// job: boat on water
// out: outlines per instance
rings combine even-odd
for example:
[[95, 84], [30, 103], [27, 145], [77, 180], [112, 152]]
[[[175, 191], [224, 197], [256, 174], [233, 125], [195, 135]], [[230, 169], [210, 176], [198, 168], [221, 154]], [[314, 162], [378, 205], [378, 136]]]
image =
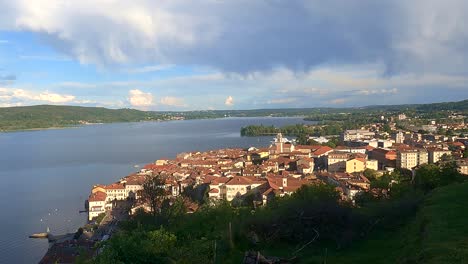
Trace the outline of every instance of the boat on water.
[[29, 238], [49, 238], [50, 234], [50, 230], [48, 226], [47, 228], [47, 232], [37, 233], [30, 235]]
[[44, 232], [42, 233], [36, 233], [29, 236], [29, 238], [48, 238], [49, 234], [50, 233]]

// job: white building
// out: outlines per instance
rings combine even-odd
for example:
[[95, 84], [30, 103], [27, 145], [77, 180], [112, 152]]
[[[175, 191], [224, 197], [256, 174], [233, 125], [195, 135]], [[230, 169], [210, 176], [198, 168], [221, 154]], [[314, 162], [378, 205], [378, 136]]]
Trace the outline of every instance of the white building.
[[428, 154], [426, 150], [424, 149], [410, 149], [412, 150], [408, 150], [398, 151], [397, 154], [396, 164], [397, 168], [401, 168], [410, 169], [410, 170], [419, 165], [426, 164], [428, 163]]
[[105, 213], [106, 209], [106, 193], [101, 191], [96, 191], [89, 196], [88, 201], [89, 208], [88, 209], [88, 220], [90, 221], [97, 216], [102, 213]]
[[439, 149], [428, 149], [429, 164], [430, 163], [438, 163], [436, 162], [440, 161], [441, 157], [444, 155], [450, 156], [451, 155], [451, 151], [447, 150]]
[[368, 130], [364, 130], [358, 129], [356, 130], [347, 130], [343, 132], [342, 136], [342, 140], [345, 141], [361, 140], [366, 139], [370, 139], [374, 138], [375, 134], [375, 132], [372, 132]]
[[125, 200], [127, 197], [127, 193], [124, 184], [120, 183], [113, 183], [113, 184], [105, 186], [104, 188], [106, 192], [107, 198], [106, 200], [108, 201], [119, 200]]
[[266, 182], [265, 180], [256, 179], [255, 177], [241, 176], [235, 176], [229, 181], [225, 184], [226, 188], [226, 199], [227, 201], [231, 201], [235, 198], [241, 196], [263, 184], [267, 183]]
[[457, 165], [459, 168], [459, 172], [462, 174], [468, 175], [468, 159], [460, 159], [462, 160], [457, 160]]

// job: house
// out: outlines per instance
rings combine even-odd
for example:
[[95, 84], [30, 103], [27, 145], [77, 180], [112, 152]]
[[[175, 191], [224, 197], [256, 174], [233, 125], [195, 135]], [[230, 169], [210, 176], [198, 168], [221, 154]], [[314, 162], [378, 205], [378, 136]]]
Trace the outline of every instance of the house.
[[305, 157], [297, 160], [296, 163], [297, 171], [303, 174], [310, 174], [313, 172], [314, 168], [314, 159]]
[[348, 160], [347, 160], [345, 164], [346, 167], [345, 172], [349, 173], [360, 172], [364, 171], [366, 167], [366, 160], [362, 158], [352, 158]]
[[457, 165], [459, 169], [459, 172], [462, 174], [468, 175], [468, 159], [467, 158], [463, 159], [457, 160]]
[[328, 154], [327, 161], [328, 171], [330, 172], [334, 172], [345, 171], [346, 169], [346, 161], [351, 157], [351, 153], [347, 152], [340, 152], [334, 151], [336, 152], [331, 152]]
[[286, 177], [274, 175], [267, 177], [267, 183], [259, 187], [260, 192], [262, 196], [262, 204], [265, 205], [275, 197], [282, 197], [286, 195], [290, 195], [295, 192], [301, 187], [305, 185], [313, 183], [313, 182], [303, 179], [299, 179], [291, 177]]
[[125, 193], [127, 197], [134, 199], [139, 199], [141, 190], [143, 190], [143, 185], [145, 182], [145, 177], [134, 175], [136, 176], [130, 176], [128, 177], [123, 181], [120, 182], [125, 184]]
[[357, 130], [347, 130], [342, 133], [342, 141], [349, 141], [358, 140], [369, 139], [373, 139], [375, 135], [375, 132], [372, 132], [368, 130], [355, 129]]
[[210, 190], [208, 191], [209, 198], [214, 199], [226, 199], [226, 188], [225, 184], [232, 179], [230, 178], [232, 177], [219, 177], [212, 180], [209, 185]]
[[374, 160], [377, 160], [378, 164], [378, 169], [383, 169], [386, 167], [395, 167], [396, 165], [396, 161], [397, 155], [396, 151], [392, 150], [385, 149], [379, 148], [374, 148], [370, 153], [370, 158]]
[[346, 168], [345, 172], [350, 173], [358, 172], [362, 172], [366, 169], [369, 169], [378, 170], [378, 162], [375, 160], [366, 160], [365, 158], [361, 158], [357, 157], [358, 158], [352, 158], [346, 161]]
[[106, 209], [106, 193], [102, 191], [97, 191], [93, 193], [92, 192], [88, 199], [88, 220], [90, 221], [97, 216], [102, 213], [105, 213]]
[[438, 148], [428, 148], [427, 151], [428, 153], [429, 163], [436, 163], [440, 160], [443, 155], [450, 156], [451, 156], [451, 151], [449, 150], [445, 150]]
[[225, 184], [226, 188], [226, 200], [228, 201], [232, 201], [235, 197], [240, 197], [250, 191], [253, 190], [266, 182], [265, 180], [259, 178], [246, 176], [234, 176]]
[[397, 158], [396, 162], [397, 168], [412, 169], [418, 165], [427, 164], [429, 160], [428, 157], [428, 152], [424, 149], [404, 149], [402, 150], [398, 150], [397, 153]]
[[114, 183], [104, 187], [106, 193], [107, 199], [106, 197], [106, 201], [121, 200], [125, 200], [127, 197], [126, 189], [123, 183]]

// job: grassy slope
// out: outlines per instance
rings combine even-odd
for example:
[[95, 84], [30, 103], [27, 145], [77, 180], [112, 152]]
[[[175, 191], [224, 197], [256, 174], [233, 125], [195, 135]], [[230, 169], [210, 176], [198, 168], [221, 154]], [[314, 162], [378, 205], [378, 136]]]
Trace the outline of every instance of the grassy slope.
[[[468, 183], [447, 186], [434, 190], [425, 200], [421, 208], [417, 213], [406, 225], [399, 229], [375, 232], [371, 236], [356, 243], [348, 249], [337, 251], [332, 244], [328, 249], [310, 247], [299, 254], [300, 263], [338, 263], [468, 263]], [[275, 248], [271, 248], [262, 253], [269, 255], [288, 257], [295, 249], [279, 246]]]
[[444, 187], [434, 190], [426, 199], [422, 207], [413, 220], [401, 229], [390, 232], [375, 234], [367, 240], [363, 241], [344, 251], [332, 255], [327, 258], [327, 263], [354, 263], [359, 262], [368, 263], [468, 263], [468, 182]]

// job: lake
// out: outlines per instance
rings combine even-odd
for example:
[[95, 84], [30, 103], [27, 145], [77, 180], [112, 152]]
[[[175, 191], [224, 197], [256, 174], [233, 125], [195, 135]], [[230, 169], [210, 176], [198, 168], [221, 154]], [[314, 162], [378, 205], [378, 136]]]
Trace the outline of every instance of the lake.
[[2, 211], [0, 221], [0, 263], [37, 263], [47, 251], [48, 245], [47, 240], [31, 239], [27, 237], [33, 233], [45, 232], [48, 226], [53, 234], [72, 232], [86, 223], [87, 213], [79, 214], [79, 210], [83, 210], [92, 185], [100, 183], [109, 184], [137, 170], [134, 166], [146, 164], [161, 158], [175, 158], [177, 153], [188, 151], [203, 151], [211, 149], [234, 147], [268, 146], [273, 137], [240, 137], [240, 128], [247, 125], [258, 124], [281, 126], [289, 124], [308, 123], [300, 118], [266, 118], [233, 118], [198, 120], [159, 122], [122, 123], [84, 126], [77, 128], [6, 133], [0, 133], [0, 207]]

